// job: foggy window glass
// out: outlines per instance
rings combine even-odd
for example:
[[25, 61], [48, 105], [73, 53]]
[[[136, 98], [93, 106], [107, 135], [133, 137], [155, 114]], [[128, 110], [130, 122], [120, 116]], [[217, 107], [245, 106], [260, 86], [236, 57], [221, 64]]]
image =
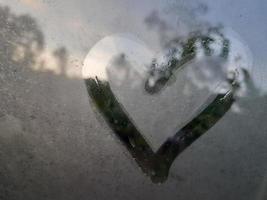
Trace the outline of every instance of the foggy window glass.
[[0, 200], [47, 199], [51, 200], [70, 199], [171, 199], [249, 199], [266, 199], [266, 156], [267, 126], [265, 122], [267, 115], [266, 67], [267, 37], [266, 16], [267, 2], [261, 0], [249, 1], [191, 0], [187, 1], [177, 0], [112, 0], [108, 1], [96, 0], [0, 0]]

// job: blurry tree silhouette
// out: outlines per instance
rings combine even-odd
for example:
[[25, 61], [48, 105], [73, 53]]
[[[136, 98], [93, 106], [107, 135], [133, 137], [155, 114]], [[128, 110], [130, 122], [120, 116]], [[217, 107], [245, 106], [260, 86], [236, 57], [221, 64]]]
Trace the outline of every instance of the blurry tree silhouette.
[[[37, 56], [40, 54], [43, 49], [44, 45], [44, 37], [39, 27], [34, 19], [28, 15], [17, 15], [12, 13], [8, 7], [0, 7], [0, 59], [1, 63], [0, 68], [0, 73], [11, 76], [10, 78], [16, 78], [12, 75], [23, 67], [28, 66], [35, 64]], [[5, 73], [2, 72], [5, 71]]]
[[53, 52], [53, 53], [56, 58], [57, 58], [59, 67], [60, 69], [61, 74], [65, 74], [66, 73], [66, 69], [68, 57], [68, 53], [65, 47], [61, 47], [57, 49]]

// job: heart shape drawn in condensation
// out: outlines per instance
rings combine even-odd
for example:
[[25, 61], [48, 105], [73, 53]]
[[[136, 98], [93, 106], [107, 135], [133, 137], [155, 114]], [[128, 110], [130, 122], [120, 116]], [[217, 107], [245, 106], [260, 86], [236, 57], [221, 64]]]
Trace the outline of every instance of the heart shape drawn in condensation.
[[[127, 57], [128, 61], [134, 65], [143, 65], [144, 60], [151, 61], [152, 57], [151, 53], [144, 45], [123, 36], [113, 36], [111, 41], [109, 37], [102, 40], [91, 49], [84, 62], [83, 70], [83, 74], [89, 95], [109, 126], [124, 145], [140, 167], [144, 173], [148, 175], [154, 183], [159, 183], [163, 182], [167, 179], [170, 167], [177, 156], [198, 138], [206, 132], [221, 119], [235, 101], [234, 96], [235, 86], [238, 87], [234, 78], [229, 78], [228, 82], [231, 87], [226, 91], [218, 94], [213, 98], [208, 100], [208, 104], [204, 107], [185, 125], [163, 143], [157, 151], [153, 151], [146, 139], [139, 131], [121, 103], [120, 103], [112, 90], [107, 77], [107, 68], [112, 59], [120, 54]], [[198, 35], [193, 36], [183, 43], [184, 48], [179, 59], [174, 57], [168, 62], [168, 66], [164, 70], [152, 67], [147, 74], [147, 80], [144, 84], [144, 89], [148, 94], [153, 95], [164, 89], [172, 77], [174, 72], [187, 65], [191, 61], [195, 59], [196, 53], [195, 45], [199, 40], [203, 46], [205, 55], [211, 57], [211, 50], [209, 46], [213, 39], [203, 35]], [[229, 51], [229, 40], [223, 37], [221, 50], [219, 56], [223, 59], [227, 59]], [[109, 40], [109, 45], [106, 44]], [[151, 78], [153, 83], [151, 84]]]

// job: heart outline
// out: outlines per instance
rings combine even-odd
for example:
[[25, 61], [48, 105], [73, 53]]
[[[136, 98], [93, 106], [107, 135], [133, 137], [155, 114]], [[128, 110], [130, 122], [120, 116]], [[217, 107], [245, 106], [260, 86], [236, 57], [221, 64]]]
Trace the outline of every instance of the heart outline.
[[[149, 176], [154, 183], [161, 183], [167, 180], [170, 167], [177, 156], [181, 153], [197, 139], [217, 123], [227, 112], [235, 101], [234, 92], [239, 86], [235, 79], [228, 79], [228, 83], [231, 85], [231, 89], [224, 93], [218, 93], [216, 97], [211, 101], [209, 105], [205, 108], [195, 117], [182, 128], [176, 132], [173, 136], [167, 139], [155, 153], [154, 152], [128, 115], [125, 108], [119, 102], [113, 93], [109, 83], [107, 80], [99, 79], [96, 75], [95, 78], [89, 77], [85, 77], [85, 82], [88, 93], [91, 98], [109, 126], [127, 149], [145, 174]], [[205, 45], [205, 41], [210, 38], [200, 34], [196, 34], [187, 40], [187, 43], [184, 43], [186, 53], [182, 60], [173, 65], [172, 70], [176, 70], [183, 66], [195, 57], [195, 50], [191, 43], [199, 39], [202, 41], [206, 56], [210, 56], [211, 50], [209, 46], [210, 42]], [[207, 31], [211, 33], [215, 31], [222, 38], [223, 44], [220, 57], [224, 59], [227, 59], [229, 52], [229, 40], [225, 38], [216, 28], [211, 28]], [[165, 79], [156, 81], [155, 87], [149, 88], [146, 81], [145, 89], [148, 93], [153, 94], [159, 92], [169, 80], [171, 76]], [[171, 70], [171, 75], [173, 74]]]

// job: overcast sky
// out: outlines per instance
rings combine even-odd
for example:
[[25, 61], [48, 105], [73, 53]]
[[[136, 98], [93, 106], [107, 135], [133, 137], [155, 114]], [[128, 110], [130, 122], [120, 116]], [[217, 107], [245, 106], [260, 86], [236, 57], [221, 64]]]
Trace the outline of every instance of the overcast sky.
[[[267, 14], [266, 15], [267, 3], [265, 0], [257, 0], [253, 1], [249, 0], [236, 1], [226, 0], [203, 0], [199, 1], [195, 0], [188, 1], [174, 0], [108, 0], [38, 0], [0, 0], [1, 5], [7, 5], [11, 8], [13, 12], [22, 13], [27, 13], [36, 18], [41, 27], [46, 39], [48, 48], [54, 48], [60, 46], [64, 46], [74, 55], [83, 59], [92, 47], [97, 42], [107, 36], [120, 33], [130, 33], [142, 40], [153, 49], [159, 48], [158, 31], [149, 29], [144, 21], [153, 11], [158, 11], [160, 16], [168, 22], [169, 26], [178, 32], [182, 32], [188, 24], [203, 20], [213, 24], [220, 23], [234, 31], [239, 37], [243, 44], [245, 44], [252, 54], [253, 66], [253, 76], [261, 87], [266, 88], [267, 85], [264, 80], [267, 73], [266, 63], [267, 41], [267, 28], [266, 24]], [[207, 11], [205, 15], [201, 13]], [[194, 13], [196, 18], [191, 15]]]

